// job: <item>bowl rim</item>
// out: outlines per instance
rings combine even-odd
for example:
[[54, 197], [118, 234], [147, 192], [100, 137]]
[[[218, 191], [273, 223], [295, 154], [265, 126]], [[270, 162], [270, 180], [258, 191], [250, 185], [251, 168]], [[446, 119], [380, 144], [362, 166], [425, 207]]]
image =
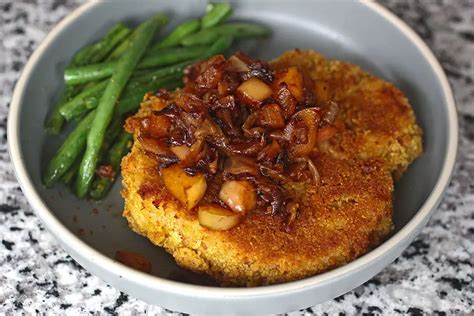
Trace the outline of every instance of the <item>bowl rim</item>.
[[440, 201], [449, 183], [455, 165], [458, 143], [458, 120], [454, 97], [447, 78], [441, 66], [432, 52], [419, 36], [404, 22], [391, 12], [377, 3], [367, 0], [362, 0], [360, 3], [393, 25], [413, 43], [430, 65], [441, 85], [447, 107], [448, 134], [445, 154], [441, 172], [432, 191], [417, 212], [409, 222], [390, 238], [380, 245], [366, 254], [345, 265], [323, 273], [300, 280], [280, 284], [246, 288], [231, 288], [213, 287], [189, 284], [165, 279], [138, 271], [124, 265], [106, 256], [83, 241], [61, 223], [49, 209], [34, 186], [25, 166], [19, 140], [19, 118], [22, 107], [23, 92], [32, 70], [39, 58], [50, 44], [55, 41], [59, 34], [80, 16], [97, 6], [100, 1], [88, 1], [77, 8], [60, 21], [46, 36], [30, 57], [16, 84], [11, 101], [7, 124], [8, 148], [15, 173], [21, 188], [29, 203], [54, 236], [73, 249], [92, 264], [106, 269], [136, 284], [140, 284], [149, 288], [179, 294], [186, 293], [190, 296], [212, 298], [245, 298], [259, 296], [276, 295], [289, 292], [293, 292], [320, 285], [356, 272], [368, 263], [386, 255], [393, 248], [409, 239], [412, 233], [425, 223]]

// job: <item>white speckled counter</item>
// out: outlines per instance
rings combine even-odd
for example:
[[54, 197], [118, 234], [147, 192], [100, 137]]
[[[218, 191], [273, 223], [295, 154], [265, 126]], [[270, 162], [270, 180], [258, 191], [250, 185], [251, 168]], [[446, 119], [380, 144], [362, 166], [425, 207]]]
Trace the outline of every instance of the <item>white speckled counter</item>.
[[[408, 23], [426, 41], [439, 59], [453, 86], [460, 115], [461, 134], [458, 161], [452, 181], [439, 208], [423, 231], [402, 256], [371, 280], [350, 292], [331, 301], [297, 312], [291, 315], [336, 314], [407, 314], [420, 315], [473, 314], [474, 292], [474, 84], [474, 0], [429, 0], [425, 1], [397, 0], [382, 3]], [[50, 314], [130, 314], [147, 312], [154, 315], [164, 315], [172, 312], [145, 303], [114, 289], [86, 271], [67, 255], [47, 231], [26, 201], [15, 178], [7, 151], [6, 121], [11, 94], [16, 80], [28, 57], [52, 27], [64, 16], [80, 4], [76, 1], [52, 0], [0, 0], [0, 248], [0, 313], [13, 314], [45, 313]]]

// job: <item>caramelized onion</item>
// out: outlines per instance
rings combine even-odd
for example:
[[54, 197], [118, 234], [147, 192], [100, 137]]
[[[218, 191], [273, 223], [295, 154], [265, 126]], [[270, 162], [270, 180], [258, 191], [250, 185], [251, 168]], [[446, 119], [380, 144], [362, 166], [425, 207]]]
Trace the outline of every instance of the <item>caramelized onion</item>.
[[234, 72], [230, 72], [226, 71], [224, 73], [221, 81], [219, 81], [217, 89], [219, 96], [226, 96], [234, 93], [234, 92], [237, 88], [239, 85], [240, 81], [239, 74]]
[[259, 118], [258, 112], [252, 112], [247, 118], [242, 126], [242, 130], [243, 130], [245, 136], [250, 138], [261, 137], [264, 132], [264, 129], [260, 127], [254, 127]]
[[208, 171], [212, 174], [216, 174], [218, 170], [219, 166], [219, 156], [217, 152], [216, 152], [214, 160], [211, 161], [208, 165]]
[[285, 119], [289, 118], [295, 113], [296, 109], [297, 102], [296, 100], [292, 95], [289, 89], [287, 84], [283, 82], [284, 83], [281, 83], [275, 88], [274, 97], [277, 101], [282, 107], [284, 113]]
[[[307, 185], [320, 185], [320, 174], [311, 158], [316, 157], [324, 143], [342, 129], [337, 121], [338, 105], [334, 102], [327, 102], [323, 108], [316, 107], [313, 90], [315, 85], [309, 74], [296, 67], [274, 70], [265, 62], [255, 60], [242, 53], [237, 53], [226, 61], [221, 54], [187, 68], [185, 72], [185, 87], [173, 93], [162, 92], [152, 97], [167, 105], [143, 117], [127, 120], [126, 128], [136, 133], [142, 148], [158, 160], [161, 176], [167, 190], [189, 209], [198, 206], [198, 218], [202, 226], [218, 230], [230, 229], [240, 222], [244, 213], [254, 210], [283, 216], [286, 221], [286, 229], [290, 230], [296, 219], [299, 205], [288, 197], [286, 186], [297, 181], [303, 188]], [[199, 205], [207, 187], [207, 181], [224, 181], [218, 194], [210, 197], [214, 204]]]
[[257, 187], [257, 191], [260, 198], [265, 204], [270, 205], [269, 209], [272, 215], [278, 214], [284, 201], [284, 193], [282, 188], [274, 183], [268, 180], [264, 179], [259, 179], [261, 180], [256, 183]]
[[312, 178], [313, 184], [319, 186], [320, 184], [320, 175], [318, 170], [311, 159], [307, 159], [308, 168], [312, 176]]
[[201, 67], [201, 72], [194, 81], [196, 85], [199, 89], [207, 89], [216, 88], [218, 83], [222, 79], [225, 63], [225, 59], [223, 55], [216, 55], [207, 60]]
[[257, 124], [260, 126], [270, 128], [279, 129], [285, 127], [285, 122], [281, 108], [278, 104], [269, 104], [262, 107], [262, 109], [256, 112], [258, 116]]
[[278, 156], [282, 149], [280, 145], [277, 141], [273, 140], [270, 144], [266, 145], [258, 154], [257, 159], [259, 161], [265, 160], [266, 161], [274, 161]]
[[[287, 136], [288, 142], [288, 153], [290, 158], [305, 157], [312, 151], [316, 144], [317, 140], [317, 133], [319, 121], [319, 116], [316, 108], [308, 108], [295, 113], [292, 117], [284, 132]], [[304, 127], [301, 127], [301, 122]]]
[[[309, 177], [315, 186], [319, 186], [320, 184], [320, 175], [318, 170], [313, 161], [309, 158], [298, 158], [293, 166], [292, 176], [296, 177], [296, 179], [294, 180], [300, 181], [305, 180], [303, 174], [305, 171], [305, 169], [309, 171], [310, 177]], [[296, 172], [300, 172], [297, 175]]]
[[184, 144], [191, 146], [195, 141], [194, 135], [194, 131], [202, 124], [203, 119], [203, 115], [195, 112], [189, 113], [180, 108], [176, 103], [172, 103], [161, 111], [154, 111], [153, 114], [157, 116], [162, 116], [168, 118], [172, 123], [172, 127], [169, 131], [167, 135], [167, 142], [172, 146], [179, 146]]
[[179, 97], [176, 104], [182, 109], [187, 112], [203, 112], [207, 110], [206, 105], [199, 97], [191, 93], [182, 92], [182, 94], [180, 98]]
[[289, 179], [285, 176], [283, 175], [281, 171], [273, 169], [267, 166], [260, 164], [259, 167], [260, 172], [262, 175], [278, 182], [284, 183], [289, 182]]
[[288, 141], [287, 135], [281, 130], [273, 130], [275, 131], [271, 131], [268, 135], [269, 138], [273, 140], [282, 141]]
[[146, 151], [159, 156], [173, 156], [173, 154], [168, 147], [164, 141], [155, 138], [149, 137], [144, 137], [140, 135], [138, 139], [143, 149]]
[[235, 140], [231, 143], [226, 144], [226, 149], [232, 154], [237, 155], [254, 156], [265, 147], [265, 140], [263, 136], [260, 139], [256, 140]]
[[286, 222], [285, 229], [287, 232], [291, 232], [298, 214], [299, 204], [294, 201], [290, 199], [290, 200], [286, 202], [285, 209], [286, 214], [287, 218]]
[[254, 77], [258, 78], [264, 81], [265, 83], [270, 84], [274, 81], [274, 71], [269, 67], [268, 63], [259, 60], [255, 60], [251, 58], [245, 54], [241, 52], [237, 52], [235, 55], [241, 60], [248, 65], [250, 70], [247, 72], [242, 74], [241, 78], [244, 80]]
[[215, 162], [218, 158], [218, 154], [216, 149], [214, 147], [210, 147], [208, 144], [204, 143], [203, 149], [199, 153], [192, 161], [188, 162], [189, 161], [185, 161], [181, 164], [186, 166], [185, 171], [189, 174], [194, 175], [199, 172], [210, 174], [214, 174], [213, 169], [212, 171], [211, 163]]
[[255, 176], [259, 175], [258, 174], [258, 166], [255, 161], [250, 158], [242, 156], [231, 156], [226, 159], [224, 167], [224, 172], [227, 174], [237, 175], [242, 174], [247, 174]]
[[199, 138], [203, 138], [208, 136], [212, 136], [215, 138], [221, 139], [225, 139], [225, 136], [222, 131], [212, 119], [208, 118], [206, 118], [199, 127], [195, 134], [195, 137]]
[[284, 82], [287, 86], [292, 96], [298, 101], [303, 101], [304, 97], [303, 84], [303, 78], [302, 74], [297, 67], [293, 66], [282, 70], [278, 70], [275, 75], [275, 79], [273, 83], [275, 87], [277, 87]]

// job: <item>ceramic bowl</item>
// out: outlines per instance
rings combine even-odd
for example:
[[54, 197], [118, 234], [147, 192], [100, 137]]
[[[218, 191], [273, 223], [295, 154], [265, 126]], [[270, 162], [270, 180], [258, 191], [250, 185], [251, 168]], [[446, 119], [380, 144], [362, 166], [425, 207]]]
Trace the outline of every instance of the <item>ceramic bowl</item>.
[[[202, 15], [205, 5], [205, 1], [184, 0], [174, 1], [122, 1], [94, 1], [85, 3], [58, 24], [32, 55], [16, 85], [8, 119], [8, 138], [11, 157], [21, 187], [29, 202], [47, 227], [74, 259], [91, 272], [115, 287], [139, 299], [177, 311], [210, 315], [282, 313], [317, 304], [343, 294], [368, 280], [399, 256], [424, 226], [437, 206], [449, 181], [455, 159], [458, 132], [455, 106], [448, 82], [437, 60], [418, 36], [399, 19], [379, 5], [369, 1], [265, 1], [243, 0], [234, 3], [235, 10], [234, 19], [256, 21], [269, 25], [275, 32], [269, 40], [248, 42], [240, 48], [254, 56], [272, 58], [291, 48], [312, 48], [331, 58], [341, 59], [358, 64], [367, 71], [392, 82], [408, 96], [423, 131], [424, 154], [412, 164], [396, 187], [394, 201], [395, 231], [386, 241], [365, 255], [350, 263], [330, 271], [301, 280], [277, 285], [248, 288], [224, 288], [192, 284], [170, 280], [178, 268], [170, 255], [128, 229], [126, 221], [121, 217], [123, 202], [120, 196], [120, 182], [116, 183], [112, 191], [102, 203], [79, 200], [67, 188], [59, 186], [49, 190], [42, 185], [40, 178], [41, 171], [59, 141], [47, 135], [43, 127], [44, 121], [63, 88], [62, 72], [72, 55], [84, 45], [98, 39], [110, 26], [119, 21], [134, 24], [159, 11], [169, 12], [172, 17], [169, 29], [184, 19]], [[132, 249], [143, 254], [153, 262], [153, 272], [147, 275], [114, 261], [114, 254], [117, 249]]]

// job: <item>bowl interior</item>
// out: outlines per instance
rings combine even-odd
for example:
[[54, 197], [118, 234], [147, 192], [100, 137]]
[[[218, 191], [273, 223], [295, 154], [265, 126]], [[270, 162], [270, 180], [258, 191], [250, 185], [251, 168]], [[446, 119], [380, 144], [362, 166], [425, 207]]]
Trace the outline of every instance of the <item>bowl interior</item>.
[[[244, 0], [235, 4], [234, 20], [252, 20], [269, 25], [275, 32], [270, 39], [244, 42], [238, 48], [254, 56], [265, 58], [274, 58], [284, 51], [295, 47], [315, 49], [330, 58], [343, 59], [357, 64], [367, 71], [392, 82], [405, 93], [413, 107], [419, 123], [424, 131], [424, 155], [413, 163], [396, 187], [394, 212], [395, 232], [399, 230], [414, 216], [433, 188], [442, 168], [447, 140], [447, 109], [441, 87], [428, 63], [416, 48], [399, 30], [366, 7], [354, 1], [305, 1], [303, 9], [292, 2], [277, 2]], [[78, 199], [65, 187], [57, 186], [53, 189], [45, 189], [41, 183], [41, 172], [61, 140], [46, 135], [43, 125], [48, 114], [57, 100], [63, 87], [62, 72], [71, 56], [82, 46], [101, 37], [110, 26], [121, 20], [133, 25], [160, 9], [171, 13], [173, 18], [167, 30], [186, 18], [201, 15], [205, 6], [204, 1], [187, 0], [177, 6], [171, 1], [142, 1], [138, 7], [131, 1], [107, 1], [99, 2], [93, 9], [86, 12], [59, 33], [56, 40], [45, 50], [32, 70], [22, 97], [19, 125], [20, 147], [23, 157], [23, 162], [36, 189], [51, 211], [68, 229], [89, 245], [112, 259], [117, 249], [130, 249], [141, 253], [153, 262], [153, 274], [162, 278], [172, 278], [179, 269], [170, 255], [130, 230], [121, 215], [123, 204], [120, 194], [121, 185], [118, 181], [106, 199], [100, 203]]]

